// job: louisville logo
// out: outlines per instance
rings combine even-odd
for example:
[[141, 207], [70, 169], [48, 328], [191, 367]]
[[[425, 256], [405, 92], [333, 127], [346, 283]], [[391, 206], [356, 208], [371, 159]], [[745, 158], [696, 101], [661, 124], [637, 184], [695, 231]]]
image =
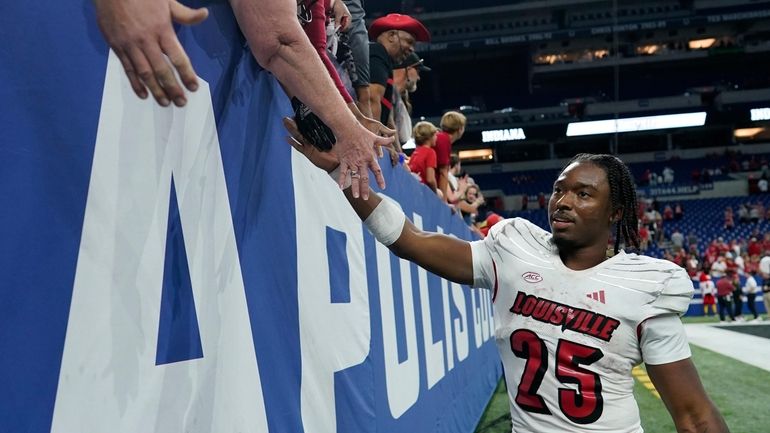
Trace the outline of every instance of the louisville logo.
[[522, 273], [522, 277], [526, 282], [533, 283], [538, 283], [542, 281], [543, 279], [540, 274], [533, 272], [527, 272], [523, 274]]

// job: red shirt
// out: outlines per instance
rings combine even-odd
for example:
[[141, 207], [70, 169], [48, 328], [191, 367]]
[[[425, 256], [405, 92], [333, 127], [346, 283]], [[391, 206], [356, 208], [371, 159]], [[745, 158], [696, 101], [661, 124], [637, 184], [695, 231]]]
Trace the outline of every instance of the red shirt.
[[422, 183], [427, 185], [426, 173], [428, 167], [432, 167], [435, 170], [437, 166], [437, 158], [436, 153], [433, 148], [426, 145], [422, 145], [417, 147], [412, 154], [408, 164], [411, 171], [419, 175]]
[[436, 135], [436, 140], [435, 149], [437, 165], [442, 166], [449, 166], [450, 162], [450, 158], [452, 147], [451, 139], [449, 134], [443, 131], [439, 131]]
[[717, 290], [717, 296], [725, 296], [733, 293], [735, 287], [733, 283], [729, 277], [723, 277], [718, 280], [716, 284]]

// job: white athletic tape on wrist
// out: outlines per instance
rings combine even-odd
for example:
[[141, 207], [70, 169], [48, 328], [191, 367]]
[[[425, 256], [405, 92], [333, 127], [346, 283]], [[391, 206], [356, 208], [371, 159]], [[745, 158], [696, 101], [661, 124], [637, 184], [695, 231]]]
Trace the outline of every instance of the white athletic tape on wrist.
[[[338, 165], [333, 171], [329, 173], [330, 177], [334, 180], [335, 183], [338, 183], [340, 172], [340, 165]], [[346, 178], [342, 189], [346, 189], [352, 185], [352, 176], [348, 175]]]
[[364, 223], [378, 241], [387, 246], [392, 245], [401, 235], [406, 220], [406, 216], [400, 208], [385, 198], [380, 203], [368, 217]]

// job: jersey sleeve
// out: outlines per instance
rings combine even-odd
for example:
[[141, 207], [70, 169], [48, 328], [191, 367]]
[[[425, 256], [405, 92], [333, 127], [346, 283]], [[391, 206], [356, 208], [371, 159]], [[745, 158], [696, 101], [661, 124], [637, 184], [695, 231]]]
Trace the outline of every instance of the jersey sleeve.
[[496, 278], [495, 267], [489, 247], [487, 239], [492, 238], [489, 236], [483, 240], [480, 240], [471, 242], [471, 246], [473, 267], [473, 287], [482, 288], [494, 288]]
[[684, 269], [677, 267], [670, 270], [670, 277], [665, 281], [661, 291], [651, 304], [654, 312], [653, 316], [667, 314], [684, 315], [687, 311], [694, 293], [693, 283]]
[[640, 346], [643, 360], [646, 364], [657, 365], [674, 362], [691, 357], [691, 352], [683, 325], [679, 317], [675, 314], [667, 314], [649, 319], [641, 324]]

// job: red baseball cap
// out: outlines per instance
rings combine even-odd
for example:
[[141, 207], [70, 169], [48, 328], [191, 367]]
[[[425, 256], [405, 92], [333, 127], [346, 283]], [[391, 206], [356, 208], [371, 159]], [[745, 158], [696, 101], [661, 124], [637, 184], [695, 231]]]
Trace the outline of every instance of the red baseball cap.
[[377, 19], [372, 22], [369, 28], [369, 36], [371, 40], [376, 40], [378, 36], [387, 31], [392, 30], [399, 30], [407, 32], [414, 36], [417, 41], [426, 42], [430, 42], [430, 34], [426, 27], [418, 20], [409, 16], [395, 13], [392, 13]]

